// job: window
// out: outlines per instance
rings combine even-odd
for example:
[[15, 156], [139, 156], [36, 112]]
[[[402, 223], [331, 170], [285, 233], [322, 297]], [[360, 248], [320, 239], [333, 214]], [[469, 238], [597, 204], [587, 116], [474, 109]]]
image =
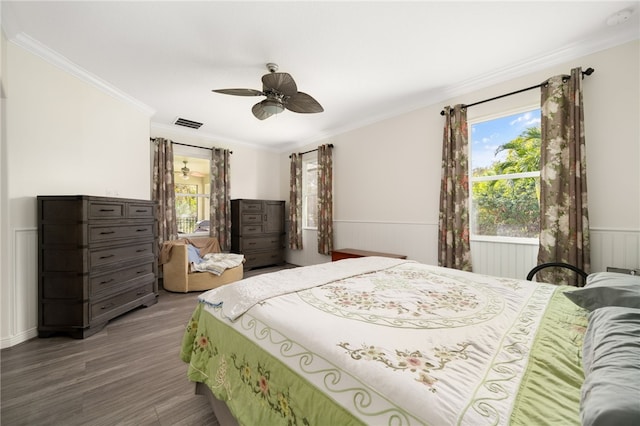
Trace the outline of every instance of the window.
[[540, 108], [484, 121], [471, 122], [470, 164], [471, 236], [530, 238], [537, 238], [539, 233], [540, 159]]
[[179, 234], [209, 234], [209, 194], [210, 190], [209, 159], [174, 155], [176, 218]]
[[303, 190], [302, 195], [302, 205], [303, 227], [308, 228], [317, 228], [317, 178], [318, 166], [317, 159], [303, 160], [302, 183]]

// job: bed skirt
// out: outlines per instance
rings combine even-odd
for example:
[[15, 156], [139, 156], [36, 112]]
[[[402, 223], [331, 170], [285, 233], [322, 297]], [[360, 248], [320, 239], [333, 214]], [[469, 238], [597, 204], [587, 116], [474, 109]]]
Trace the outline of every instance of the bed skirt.
[[206, 384], [197, 382], [195, 384], [195, 394], [206, 397], [217, 419], [220, 426], [238, 426], [236, 419], [232, 415], [226, 404], [222, 401], [216, 398]]

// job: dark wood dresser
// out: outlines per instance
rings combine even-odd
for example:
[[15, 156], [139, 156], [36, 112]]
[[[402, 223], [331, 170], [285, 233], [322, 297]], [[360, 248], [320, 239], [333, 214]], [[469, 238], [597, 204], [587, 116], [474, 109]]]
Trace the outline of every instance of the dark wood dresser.
[[158, 292], [157, 267], [157, 226], [155, 218], [155, 205], [154, 201], [76, 195], [78, 196], [37, 196], [38, 228], [38, 333], [40, 337], [46, 337], [59, 332], [66, 333], [76, 338], [88, 337], [103, 328], [110, 319], [141, 306], [156, 304]]
[[245, 258], [244, 268], [248, 269], [257, 267], [284, 263], [285, 233], [285, 202], [278, 200], [262, 200], [236, 199], [231, 201], [231, 215], [232, 219], [231, 238], [231, 252], [244, 254]]

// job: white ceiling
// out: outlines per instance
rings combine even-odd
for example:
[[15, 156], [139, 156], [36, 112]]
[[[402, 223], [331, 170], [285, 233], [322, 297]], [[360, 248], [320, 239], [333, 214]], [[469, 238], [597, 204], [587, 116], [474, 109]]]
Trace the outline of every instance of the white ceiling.
[[[363, 125], [451, 98], [457, 95], [635, 39], [640, 38], [639, 1], [509, 1], [503, 2], [421, 1], [331, 2], [213, 1], [69, 1], [2, 1], [2, 24], [8, 39], [20, 45], [38, 46], [71, 63], [155, 112], [150, 119], [155, 127], [172, 126], [177, 116], [205, 123], [197, 132], [212, 141], [242, 143], [265, 147], [278, 151], [312, 142]], [[274, 62], [295, 78], [299, 90], [310, 94], [323, 105], [325, 112], [317, 114], [299, 114], [288, 111], [261, 121], [252, 116], [251, 107], [263, 97], [241, 97], [212, 93], [211, 88], [260, 88], [266, 62]], [[606, 25], [609, 16], [625, 8], [635, 11], [627, 21], [617, 26]]]

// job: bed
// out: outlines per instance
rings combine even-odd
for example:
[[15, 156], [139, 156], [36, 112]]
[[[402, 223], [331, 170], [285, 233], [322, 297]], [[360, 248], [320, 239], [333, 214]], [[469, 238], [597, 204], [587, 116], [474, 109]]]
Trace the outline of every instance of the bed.
[[[284, 270], [252, 277], [201, 294], [182, 341], [181, 357], [188, 365], [188, 379], [198, 384], [199, 392], [210, 393], [228, 413], [215, 412], [222, 424], [229, 412], [240, 425], [342, 425], [361, 424], [384, 425], [481, 425], [584, 424], [585, 398], [581, 391], [585, 376], [582, 355], [593, 306], [584, 307], [563, 294], [577, 289], [537, 282], [493, 277], [422, 264], [414, 261], [379, 257], [366, 257]], [[632, 315], [631, 340], [637, 342], [640, 317], [640, 308]], [[630, 377], [637, 378], [637, 347], [626, 361], [636, 368]], [[631, 419], [635, 421], [634, 400], [631, 396]], [[635, 392], [634, 384], [622, 392]], [[599, 388], [591, 394], [599, 397]]]

